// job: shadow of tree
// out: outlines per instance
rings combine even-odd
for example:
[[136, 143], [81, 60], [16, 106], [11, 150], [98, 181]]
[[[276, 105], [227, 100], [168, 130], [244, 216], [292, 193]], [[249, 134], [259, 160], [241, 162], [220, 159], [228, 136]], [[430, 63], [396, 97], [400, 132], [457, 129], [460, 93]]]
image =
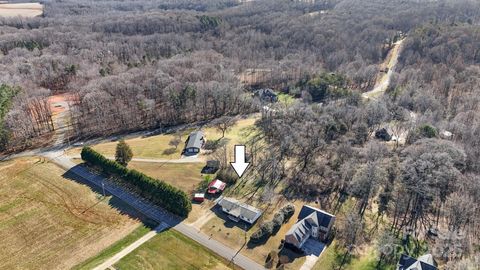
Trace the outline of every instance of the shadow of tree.
[[[119, 212], [120, 214], [129, 216], [131, 218], [140, 221], [145, 226], [152, 229], [158, 226], [159, 224], [158, 222], [150, 218], [136, 209], [120, 199], [118, 197], [114, 196], [105, 190], [106, 196], [111, 196], [110, 200], [104, 200], [108, 205]], [[62, 176], [67, 179], [88, 187], [94, 192], [102, 196], [103, 192], [102, 188], [98, 186], [93, 184], [89, 181], [80, 176], [76, 173], [71, 170], [82, 165], [78, 165], [65, 172]], [[89, 209], [93, 208], [100, 202], [98, 202], [88, 208]]]

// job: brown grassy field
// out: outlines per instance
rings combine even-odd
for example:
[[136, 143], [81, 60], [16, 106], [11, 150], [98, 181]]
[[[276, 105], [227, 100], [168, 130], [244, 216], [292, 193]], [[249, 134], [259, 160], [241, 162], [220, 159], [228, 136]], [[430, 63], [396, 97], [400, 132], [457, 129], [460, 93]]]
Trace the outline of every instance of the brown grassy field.
[[[176, 159], [180, 158], [183, 147], [183, 142], [178, 147], [174, 152], [169, 153], [164, 151], [173, 147], [168, 144], [170, 140], [174, 138], [174, 134], [160, 134], [162, 135], [153, 136], [145, 138], [139, 137], [128, 139], [126, 141], [132, 149], [134, 158], [145, 158], [168, 159]], [[225, 136], [229, 141], [228, 145], [229, 155], [233, 155], [233, 146], [244, 141], [249, 127], [253, 127], [255, 122], [259, 117], [256, 115], [244, 119], [240, 119], [234, 127], [225, 134]], [[93, 149], [106, 156], [114, 156], [117, 142], [106, 142], [92, 146]], [[205, 133], [207, 140], [216, 140], [221, 137], [221, 133], [213, 127], [207, 127], [202, 129]], [[73, 148], [68, 151], [68, 155], [79, 155], [82, 148]], [[192, 130], [186, 130], [180, 132], [183, 141], [187, 139], [188, 135]]]
[[34, 17], [39, 16], [43, 14], [43, 5], [39, 3], [0, 3], [0, 16], [7, 17], [15, 17], [19, 16], [26, 17]]
[[94, 255], [131, 232], [138, 227], [139, 223], [110, 206], [111, 201], [107, 198], [103, 200], [89, 188], [63, 177], [64, 170], [41, 158], [24, 158], [0, 163], [0, 269], [68, 269]]
[[186, 192], [192, 191], [202, 180], [201, 170], [205, 164], [203, 163], [161, 163], [139, 162], [131, 161], [128, 166], [130, 168], [135, 169], [148, 175], [154, 178], [162, 180], [168, 183], [181, 189]]

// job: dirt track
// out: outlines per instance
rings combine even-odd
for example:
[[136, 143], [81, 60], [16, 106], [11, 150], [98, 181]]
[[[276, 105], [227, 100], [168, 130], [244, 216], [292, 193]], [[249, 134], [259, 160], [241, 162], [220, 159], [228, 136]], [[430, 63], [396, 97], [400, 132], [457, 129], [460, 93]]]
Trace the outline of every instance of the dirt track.
[[402, 40], [398, 41], [394, 44], [394, 48], [390, 51], [383, 65], [387, 67], [388, 69], [387, 73], [380, 78], [377, 82], [374, 88], [370, 91], [363, 93], [362, 96], [367, 99], [373, 98], [374, 99], [379, 95], [385, 92], [390, 84], [391, 79], [395, 67], [398, 62], [398, 58], [400, 54], [402, 44], [404, 40], [403, 38]]
[[43, 14], [43, 5], [39, 3], [0, 3], [0, 16], [7, 17], [15, 17], [19, 16], [28, 17], [34, 17], [39, 16]]

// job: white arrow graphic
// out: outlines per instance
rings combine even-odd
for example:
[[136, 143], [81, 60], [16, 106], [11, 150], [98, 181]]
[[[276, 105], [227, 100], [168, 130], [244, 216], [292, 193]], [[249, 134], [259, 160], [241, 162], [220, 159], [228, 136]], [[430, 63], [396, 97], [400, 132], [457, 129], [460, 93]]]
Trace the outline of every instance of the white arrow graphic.
[[239, 177], [241, 177], [242, 176], [249, 165], [250, 164], [246, 162], [245, 157], [245, 146], [243, 145], [235, 145], [234, 151], [235, 153], [235, 161], [230, 163], [233, 168]]

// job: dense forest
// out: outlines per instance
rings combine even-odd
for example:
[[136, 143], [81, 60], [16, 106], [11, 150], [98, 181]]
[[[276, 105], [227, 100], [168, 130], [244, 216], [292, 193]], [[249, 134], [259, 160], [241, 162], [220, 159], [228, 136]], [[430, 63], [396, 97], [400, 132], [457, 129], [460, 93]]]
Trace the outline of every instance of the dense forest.
[[[63, 93], [69, 96], [72, 139], [82, 139], [214, 119], [222, 116], [262, 112], [262, 104], [251, 95], [254, 89], [268, 87], [296, 98], [292, 105], [276, 104], [257, 123], [262, 132], [248, 143], [256, 162], [249, 176], [266, 193], [279, 186], [285, 185], [283, 196], [293, 200], [299, 196], [321, 201], [322, 206], [335, 213], [349, 200], [354, 200], [354, 211], [338, 222], [337, 238], [345, 247], [370, 242], [393, 241], [406, 234], [418, 239], [427, 239], [446, 269], [465, 269], [479, 261], [480, 232], [480, 2], [473, 0], [403, 0], [322, 0], [313, 2], [270, 0], [242, 3], [231, 0], [174, 0], [103, 1], [45, 0], [45, 16], [37, 18], [0, 18], [0, 151], [34, 146], [39, 135], [51, 133], [53, 126], [48, 97]], [[386, 94], [376, 99], [365, 100], [361, 94], [371, 89], [381, 73], [380, 66], [396, 41], [405, 37], [399, 59]], [[364, 224], [373, 208], [378, 220], [388, 220], [385, 232], [367, 233]], [[386, 128], [397, 140], [392, 145], [374, 138], [380, 128]], [[382, 253], [380, 260], [390, 264], [395, 263], [396, 256]], [[430, 233], [445, 236], [430, 239]]]
[[[13, 98], [13, 106], [3, 122], [8, 134], [8, 144], [3, 143], [2, 148], [27, 146], [35, 143], [34, 138], [51, 131], [51, 113], [45, 103], [48, 96], [61, 93], [71, 94], [73, 137], [95, 136], [208, 119], [222, 115], [254, 111], [258, 106], [245, 91], [251, 88], [269, 86], [296, 95], [302, 93], [298, 83], [325, 71], [337, 72], [345, 76], [351, 89], [368, 90], [375, 81], [379, 65], [399, 33], [412, 31], [422, 24], [472, 24], [478, 17], [478, 7], [472, 2], [445, 1], [438, 3], [411, 1], [318, 1], [313, 4], [287, 1], [263, 1], [242, 4], [234, 1], [213, 0], [209, 1], [66, 1], [45, 1], [45, 12], [43, 18], [0, 18], [1, 83], [23, 89]], [[267, 71], [247, 80], [246, 88], [242, 86], [242, 74], [253, 69]]]

